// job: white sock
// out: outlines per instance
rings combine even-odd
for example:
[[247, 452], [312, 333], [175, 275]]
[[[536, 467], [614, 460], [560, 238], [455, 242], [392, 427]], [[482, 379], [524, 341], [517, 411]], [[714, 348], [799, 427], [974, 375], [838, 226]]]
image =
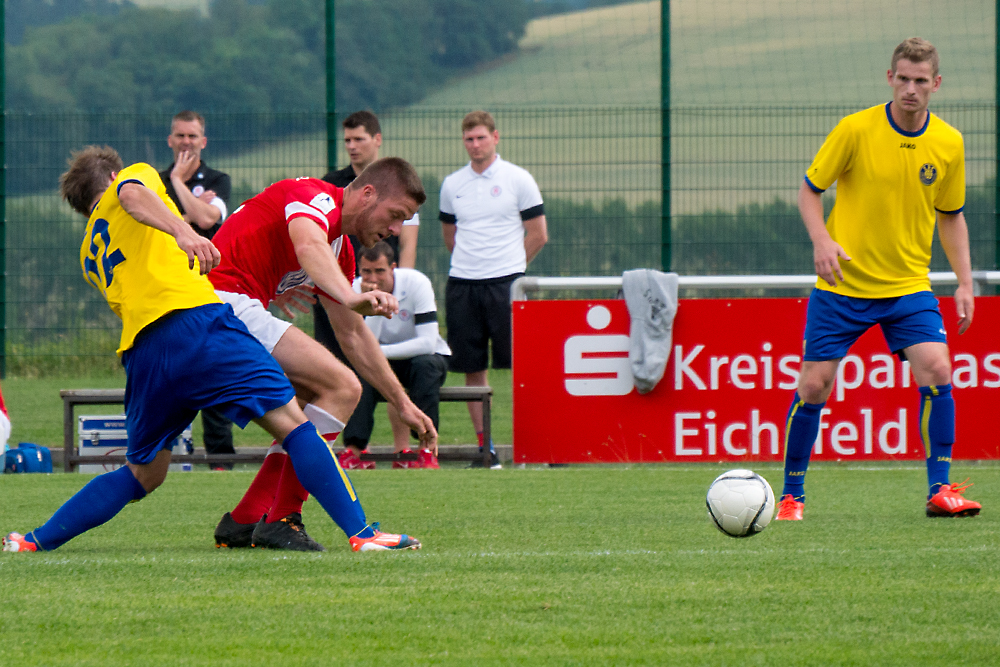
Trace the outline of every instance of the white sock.
[[303, 410], [306, 416], [314, 425], [322, 435], [333, 434], [339, 434], [344, 428], [345, 424], [341, 421], [323, 409], [311, 403], [305, 406]]

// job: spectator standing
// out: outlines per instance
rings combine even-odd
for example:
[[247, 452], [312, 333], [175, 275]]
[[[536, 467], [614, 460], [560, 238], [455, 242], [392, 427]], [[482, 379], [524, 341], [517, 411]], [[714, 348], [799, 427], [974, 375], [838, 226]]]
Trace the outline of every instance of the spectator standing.
[[[353, 281], [354, 290], [359, 293], [377, 290], [391, 294], [398, 300], [399, 312], [390, 319], [380, 316], [365, 317], [365, 323], [377, 339], [390, 366], [416, 406], [431, 418], [436, 430], [439, 423], [439, 391], [447, 376], [449, 348], [440, 335], [433, 287], [428, 277], [414, 269], [398, 268], [390, 245], [382, 241], [364, 250], [360, 259], [360, 276]], [[374, 413], [377, 401], [386, 401], [363, 377], [361, 398], [343, 432], [346, 448], [340, 456], [341, 466], [348, 469], [361, 466], [359, 455], [367, 447], [374, 424]], [[410, 429], [390, 404], [388, 411], [394, 438], [394, 448], [397, 453], [409, 453]], [[423, 448], [416, 462], [396, 461], [392, 467], [439, 468], [437, 460], [430, 448]]]
[[[444, 241], [452, 257], [446, 291], [446, 318], [449, 345], [452, 351], [450, 371], [465, 373], [467, 386], [486, 386], [490, 341], [492, 345], [492, 366], [501, 369], [511, 367], [511, 321], [510, 288], [513, 281], [524, 274], [527, 265], [538, 253], [548, 240], [542, 197], [534, 179], [526, 170], [502, 159], [496, 150], [500, 138], [493, 117], [487, 111], [473, 111], [462, 120], [463, 143], [471, 161], [466, 166], [450, 175], [441, 183], [440, 216]], [[483, 443], [482, 404], [469, 402], [468, 408], [481, 450], [485, 444], [491, 448], [493, 469], [501, 467], [492, 443]], [[473, 467], [483, 466], [481, 461], [475, 461]]]
[[[379, 152], [382, 142], [380, 123], [376, 115], [370, 111], [362, 110], [350, 114], [343, 122], [345, 149], [351, 162], [344, 169], [330, 171], [321, 179], [340, 188], [346, 188], [369, 165], [379, 159]], [[390, 236], [385, 239], [398, 259], [398, 266], [411, 269], [415, 267], [416, 249], [419, 230], [419, 214], [415, 214], [411, 219], [405, 221], [398, 237]], [[315, 338], [345, 363], [349, 363], [334, 334], [325, 310], [317, 302], [313, 309]], [[355, 258], [359, 261], [364, 247], [356, 235], [348, 235], [354, 251]], [[355, 276], [360, 274], [360, 263], [355, 266]]]
[[[231, 192], [231, 181], [228, 174], [212, 169], [201, 160], [201, 152], [206, 148], [205, 122], [203, 115], [185, 109], [173, 117], [167, 142], [174, 154], [174, 162], [160, 174], [168, 195], [191, 226], [201, 236], [211, 240], [227, 217]], [[232, 424], [217, 408], [207, 408], [201, 412], [204, 444], [207, 454], [225, 454], [236, 453], [233, 445]], [[232, 464], [211, 464], [213, 470], [232, 469]]]

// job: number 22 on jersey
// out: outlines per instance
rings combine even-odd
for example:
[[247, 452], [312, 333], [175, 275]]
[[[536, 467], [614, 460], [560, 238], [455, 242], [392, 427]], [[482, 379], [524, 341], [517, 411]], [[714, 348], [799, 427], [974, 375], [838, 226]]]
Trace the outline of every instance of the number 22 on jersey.
[[126, 259], [121, 250], [117, 249], [109, 253], [108, 250], [110, 243], [109, 224], [107, 220], [100, 218], [94, 222], [92, 230], [88, 255], [84, 261], [84, 267], [85, 279], [105, 295], [113, 280], [115, 267]]

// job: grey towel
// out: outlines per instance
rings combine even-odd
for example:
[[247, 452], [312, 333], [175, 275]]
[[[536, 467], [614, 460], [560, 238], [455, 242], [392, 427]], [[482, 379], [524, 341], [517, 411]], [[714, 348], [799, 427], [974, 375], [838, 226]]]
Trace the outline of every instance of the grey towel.
[[663, 376], [670, 353], [672, 341], [672, 326], [678, 305], [678, 274], [645, 269], [624, 271], [622, 289], [631, 320], [629, 358], [636, 388], [641, 395], [652, 391]]

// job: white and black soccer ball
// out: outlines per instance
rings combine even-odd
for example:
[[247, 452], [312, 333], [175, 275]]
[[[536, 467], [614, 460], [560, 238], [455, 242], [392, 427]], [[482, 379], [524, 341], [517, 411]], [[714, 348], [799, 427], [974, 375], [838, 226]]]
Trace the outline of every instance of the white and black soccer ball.
[[772, 519], [775, 507], [775, 497], [769, 484], [762, 476], [749, 470], [738, 469], [726, 472], [715, 479], [708, 490], [706, 501], [708, 513], [719, 530], [732, 537], [749, 537], [763, 531]]

